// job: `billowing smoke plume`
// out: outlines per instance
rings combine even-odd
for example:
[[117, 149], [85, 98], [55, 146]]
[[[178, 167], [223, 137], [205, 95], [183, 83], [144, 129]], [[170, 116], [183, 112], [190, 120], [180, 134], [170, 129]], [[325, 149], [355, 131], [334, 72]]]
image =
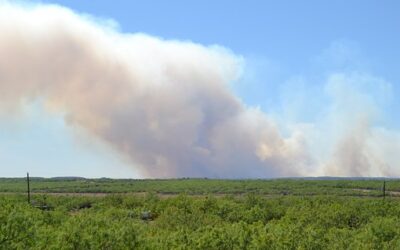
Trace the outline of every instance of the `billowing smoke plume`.
[[391, 176], [400, 174], [398, 153], [400, 148], [400, 133], [379, 125], [382, 105], [379, 101], [388, 99], [390, 84], [367, 74], [347, 73], [329, 74], [321, 90], [313, 92], [312, 84], [304, 86], [301, 91], [312, 91], [301, 96], [295, 88], [288, 87], [291, 95], [283, 100], [290, 115], [303, 106], [305, 111], [298, 114], [309, 114], [316, 110], [314, 120], [305, 123], [302, 119], [288, 119], [283, 108], [283, 114], [275, 115], [277, 123], [257, 108], [248, 107], [231, 93], [230, 84], [238, 79], [242, 72], [242, 58], [219, 46], [203, 46], [195, 43], [160, 39], [142, 34], [126, 34], [119, 32], [107, 22], [76, 14], [68, 9], [56, 6], [40, 6], [24, 8], [8, 4], [0, 4], [0, 112], [15, 112], [24, 104], [38, 100], [51, 110], [63, 115], [67, 124], [80, 130], [101, 141], [130, 161], [143, 177], [178, 177], [191, 176], [256, 178], [283, 176], [314, 175], [358, 176]]
[[379, 126], [379, 120], [383, 120], [384, 115], [381, 109], [385, 106], [383, 102], [387, 102], [390, 98], [390, 89], [391, 85], [381, 79], [364, 74], [354, 73], [350, 74], [334, 74], [330, 76], [326, 85], [326, 90], [333, 99], [329, 117], [326, 119], [331, 123], [331, 127], [328, 131], [333, 134], [334, 139], [331, 138], [331, 156], [323, 162], [325, 166], [324, 172], [336, 176], [398, 176], [399, 172], [398, 166], [398, 161], [389, 156], [391, 150], [388, 150], [388, 145], [398, 147], [400, 142], [394, 135], [397, 131], [389, 131], [394, 134], [390, 137], [384, 136], [381, 131], [388, 131]]
[[259, 110], [247, 107], [229, 91], [228, 84], [239, 77], [241, 70], [241, 58], [218, 46], [206, 47], [189, 42], [163, 40], [142, 34], [123, 34], [82, 17], [64, 8], [53, 6], [40, 6], [27, 9], [3, 4], [0, 8], [0, 105], [1, 109], [17, 108], [19, 104], [36, 99], [44, 100], [47, 105], [65, 115], [66, 122], [72, 126], [82, 128], [90, 134], [109, 144], [115, 150], [128, 157], [143, 176], [158, 177], [187, 176], [234, 177], [268, 177], [299, 174], [299, 170], [307, 160], [302, 151], [302, 137], [296, 134], [289, 138], [283, 138], [274, 123]]
[[308, 154], [312, 160], [303, 174], [308, 175], [355, 176], [400, 176], [399, 155], [393, 152], [400, 149], [400, 133], [395, 128], [387, 128], [385, 108], [390, 102], [392, 92], [390, 83], [365, 73], [353, 72], [339, 73], [329, 74], [325, 84], [319, 86], [323, 88], [300, 96], [305, 108], [312, 109], [315, 104], [320, 105], [313, 121], [305, 124], [292, 122], [297, 129], [301, 131], [307, 145]]

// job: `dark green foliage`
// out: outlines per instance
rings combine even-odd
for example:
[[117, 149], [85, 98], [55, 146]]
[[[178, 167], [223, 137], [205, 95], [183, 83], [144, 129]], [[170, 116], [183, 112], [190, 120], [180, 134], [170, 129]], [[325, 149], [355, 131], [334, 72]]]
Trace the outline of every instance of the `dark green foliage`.
[[[160, 199], [152, 195], [144, 196], [124, 196], [112, 195], [104, 197], [78, 197], [50, 196], [45, 200], [54, 207], [54, 211], [42, 211], [28, 205], [22, 195], [0, 195], [0, 249], [398, 249], [400, 242], [400, 200], [392, 199], [322, 196], [303, 197], [289, 196], [271, 198], [252, 194], [247, 196], [227, 197], [181, 195], [174, 197]], [[142, 211], [149, 211], [152, 207], [151, 213], [158, 213], [152, 220], [141, 220]], [[90, 204], [91, 208], [79, 209], [82, 204]]]
[[[133, 181], [117, 181], [100, 179], [94, 182], [103, 182], [107, 188], [127, 191], [105, 195], [74, 195], [34, 194], [32, 198], [35, 202], [53, 207], [52, 211], [43, 211], [27, 203], [25, 194], [0, 194], [0, 249], [400, 249], [400, 199], [390, 195], [384, 199], [379, 195], [382, 182], [366, 181], [321, 181], [287, 180], [285, 186], [283, 180], [273, 181], [249, 181], [189, 180], [153, 181], [162, 184], [174, 195], [161, 193], [159, 188], [151, 181], [139, 181], [143, 188], [148, 187], [152, 192], [131, 194], [138, 189], [121, 189], [131, 185]], [[377, 186], [377, 196], [372, 191], [372, 196], [348, 191], [356, 187], [371, 190]], [[67, 182], [75, 183], [89, 181], [83, 179], [54, 181], [48, 188], [63, 185]], [[394, 189], [398, 183], [388, 181], [386, 188]], [[289, 190], [289, 195], [282, 195], [281, 190]], [[151, 219], [143, 218], [143, 214], [151, 215]], [[188, 186], [190, 191], [178, 191]], [[45, 184], [37, 182], [32, 187]], [[222, 186], [217, 188], [218, 181]], [[209, 186], [203, 184], [210, 182]], [[116, 187], [111, 186], [115, 182]]]
[[[383, 195], [382, 188], [383, 181], [379, 179], [329, 179], [325, 180], [313, 179], [293, 179], [253, 180], [230, 180], [208, 179], [182, 179], [160, 180], [126, 180], [104, 179], [64, 178], [31, 178], [31, 189], [33, 193], [139, 193], [143, 192], [147, 193], [151, 192], [166, 195], [183, 193], [195, 195], [216, 194], [224, 194], [241, 195], [251, 193], [255, 194], [274, 195], [336, 195], [359, 196], [372, 196], [379, 197]], [[6, 179], [8, 178], [0, 178], [0, 192], [26, 192], [26, 180], [22, 178]], [[386, 180], [386, 195], [391, 196], [400, 195], [400, 180], [396, 179]]]

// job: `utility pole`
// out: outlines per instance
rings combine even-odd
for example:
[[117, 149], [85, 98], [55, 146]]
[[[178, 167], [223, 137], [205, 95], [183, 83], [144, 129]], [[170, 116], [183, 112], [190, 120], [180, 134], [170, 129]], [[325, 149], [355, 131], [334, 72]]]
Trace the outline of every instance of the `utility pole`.
[[28, 200], [29, 205], [30, 203], [30, 182], [29, 173], [27, 173], [27, 188]]

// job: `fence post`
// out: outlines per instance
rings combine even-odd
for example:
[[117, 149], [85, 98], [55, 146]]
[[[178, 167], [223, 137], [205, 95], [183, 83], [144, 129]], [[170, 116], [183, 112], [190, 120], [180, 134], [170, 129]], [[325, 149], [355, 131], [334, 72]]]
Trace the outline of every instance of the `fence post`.
[[30, 203], [30, 182], [29, 173], [27, 173], [27, 188], [28, 200], [29, 205]]
[[383, 185], [383, 190], [382, 188], [383, 192], [383, 199], [385, 199], [386, 183], [385, 179]]

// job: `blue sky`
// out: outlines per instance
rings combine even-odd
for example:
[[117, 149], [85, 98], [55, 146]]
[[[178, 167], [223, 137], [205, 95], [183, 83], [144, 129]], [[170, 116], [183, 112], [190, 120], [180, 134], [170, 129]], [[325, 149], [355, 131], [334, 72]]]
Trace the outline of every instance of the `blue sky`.
[[[205, 45], [218, 44], [243, 57], [246, 63], [242, 78], [230, 87], [248, 106], [256, 106], [284, 123], [313, 122], [326, 110], [321, 107], [326, 102], [322, 93], [327, 76], [334, 73], [361, 73], [381, 79], [391, 84], [391, 99], [383, 104], [379, 104], [381, 117], [376, 122], [385, 128], [400, 129], [400, 122], [397, 113], [400, 107], [399, 95], [400, 79], [398, 68], [400, 64], [400, 1], [179, 1], [113, 1], [42, 1], [41, 3], [59, 4], [78, 12], [101, 18], [114, 20], [118, 25], [118, 29], [124, 33], [133, 33], [140, 32], [167, 39], [188, 40]], [[89, 140], [79, 142], [74, 132], [64, 124], [62, 117], [47, 114], [34, 104], [28, 116], [0, 121], [0, 161], [4, 167], [0, 168], [0, 176], [22, 176], [27, 170], [38, 176], [77, 175], [91, 177], [139, 177], [134, 169], [98, 142]], [[376, 97], [375, 86], [363, 86], [357, 89], [378, 102], [386, 97]], [[287, 104], [287, 99], [300, 101], [296, 104]], [[287, 110], [289, 105], [296, 105], [294, 109]]]

